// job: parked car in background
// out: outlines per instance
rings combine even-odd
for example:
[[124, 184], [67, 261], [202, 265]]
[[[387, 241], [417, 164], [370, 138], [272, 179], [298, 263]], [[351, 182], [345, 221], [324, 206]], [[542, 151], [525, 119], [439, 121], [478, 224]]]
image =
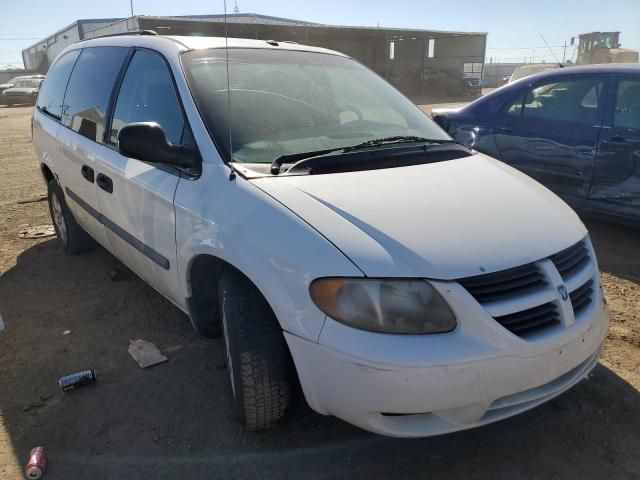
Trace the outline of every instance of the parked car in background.
[[539, 73], [553, 70], [570, 66], [570, 64], [554, 63], [540, 63], [538, 64], [526, 64], [518, 66], [511, 75], [503, 78], [503, 84], [507, 84], [526, 77]]
[[502, 160], [542, 183], [560, 196], [576, 209], [585, 213], [627, 223], [640, 224], [640, 66], [636, 64], [582, 66], [549, 71], [522, 79], [499, 89], [459, 109], [448, 111], [438, 110], [433, 118], [455, 138], [477, 150]]
[[14, 105], [18, 104], [35, 105], [38, 93], [43, 82], [43, 79], [35, 78], [28, 78], [17, 80], [13, 87], [8, 88], [1, 93], [1, 103], [7, 105]]
[[[299, 382], [311, 408], [381, 434], [406, 437], [434, 435], [487, 424], [533, 408], [575, 385], [596, 366], [610, 318], [600, 285], [596, 257], [587, 232], [577, 215], [551, 192], [516, 170], [454, 141], [406, 97], [360, 63], [338, 52], [295, 44], [233, 38], [167, 37], [144, 32], [82, 41], [67, 48], [52, 65], [33, 113], [33, 145], [48, 191], [50, 212], [61, 247], [68, 253], [80, 253], [97, 241], [189, 316], [197, 333], [224, 338], [230, 386], [240, 420], [253, 431], [270, 427], [284, 415]], [[204, 392], [213, 409], [221, 399]]]
[[480, 95], [482, 92], [482, 81], [480, 78], [472, 77], [466, 77], [461, 80], [462, 84], [462, 90], [464, 94], [475, 95]]
[[16, 83], [22, 80], [33, 79], [38, 79], [43, 80], [46, 76], [38, 74], [36, 75], [30, 75], [14, 77], [7, 82], [0, 85], [0, 95], [7, 89], [15, 86]]

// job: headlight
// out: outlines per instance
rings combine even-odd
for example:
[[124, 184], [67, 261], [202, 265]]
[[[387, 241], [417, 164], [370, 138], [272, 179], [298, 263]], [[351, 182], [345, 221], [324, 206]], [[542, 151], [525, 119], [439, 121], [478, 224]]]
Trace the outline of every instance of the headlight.
[[423, 334], [448, 332], [456, 327], [455, 317], [449, 306], [435, 289], [425, 281], [421, 280], [322, 278], [311, 282], [310, 291], [312, 299], [319, 309], [332, 318], [347, 325], [364, 330], [388, 333]]

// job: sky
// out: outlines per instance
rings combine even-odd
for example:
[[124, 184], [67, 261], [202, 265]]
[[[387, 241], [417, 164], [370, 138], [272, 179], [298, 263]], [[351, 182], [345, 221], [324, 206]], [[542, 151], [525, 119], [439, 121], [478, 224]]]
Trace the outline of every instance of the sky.
[[[324, 0], [320, 2], [308, 0], [236, 0], [240, 13], [256, 13], [328, 24], [417, 28], [422, 29], [488, 32], [487, 61], [520, 62], [526, 60], [554, 62], [555, 58], [562, 59], [564, 42], [569, 43], [572, 36], [591, 31], [621, 31], [621, 42], [623, 47], [640, 50], [640, 0], [616, 0], [609, 2], [601, 0], [456, 0], [452, 1], [414, 0]], [[9, 66], [22, 67], [21, 50], [78, 19], [87, 18], [125, 17], [130, 15], [130, 0], [111, 0], [96, 2], [89, 0], [4, 0], [0, 20], [0, 69]], [[223, 13], [224, 0], [133, 0], [135, 14], [148, 15], [178, 15]], [[227, 0], [227, 12], [233, 11], [235, 4], [234, 0]], [[573, 46], [566, 49], [567, 59], [573, 54]], [[551, 46], [552, 54], [544, 41]]]

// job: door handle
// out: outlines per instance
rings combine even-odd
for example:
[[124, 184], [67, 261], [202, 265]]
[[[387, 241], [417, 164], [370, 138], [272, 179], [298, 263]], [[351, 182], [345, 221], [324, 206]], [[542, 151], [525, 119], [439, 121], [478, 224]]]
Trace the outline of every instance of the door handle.
[[99, 173], [96, 178], [96, 183], [100, 188], [109, 193], [113, 193], [113, 183], [110, 177], [107, 176], [101, 173]]
[[94, 170], [90, 167], [86, 165], [82, 165], [81, 170], [81, 174], [85, 179], [91, 183], [94, 183]]
[[508, 124], [506, 125], [501, 127], [500, 130], [505, 133], [509, 133], [513, 132], [516, 128], [516, 125], [514, 124]]

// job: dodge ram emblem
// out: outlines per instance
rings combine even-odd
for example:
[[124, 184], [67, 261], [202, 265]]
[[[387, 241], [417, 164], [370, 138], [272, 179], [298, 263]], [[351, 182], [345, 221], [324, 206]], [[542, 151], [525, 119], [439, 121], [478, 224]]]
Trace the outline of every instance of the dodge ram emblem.
[[569, 295], [568, 294], [566, 287], [563, 285], [562, 285], [557, 288], [560, 295], [563, 301], [565, 301], [567, 300]]

